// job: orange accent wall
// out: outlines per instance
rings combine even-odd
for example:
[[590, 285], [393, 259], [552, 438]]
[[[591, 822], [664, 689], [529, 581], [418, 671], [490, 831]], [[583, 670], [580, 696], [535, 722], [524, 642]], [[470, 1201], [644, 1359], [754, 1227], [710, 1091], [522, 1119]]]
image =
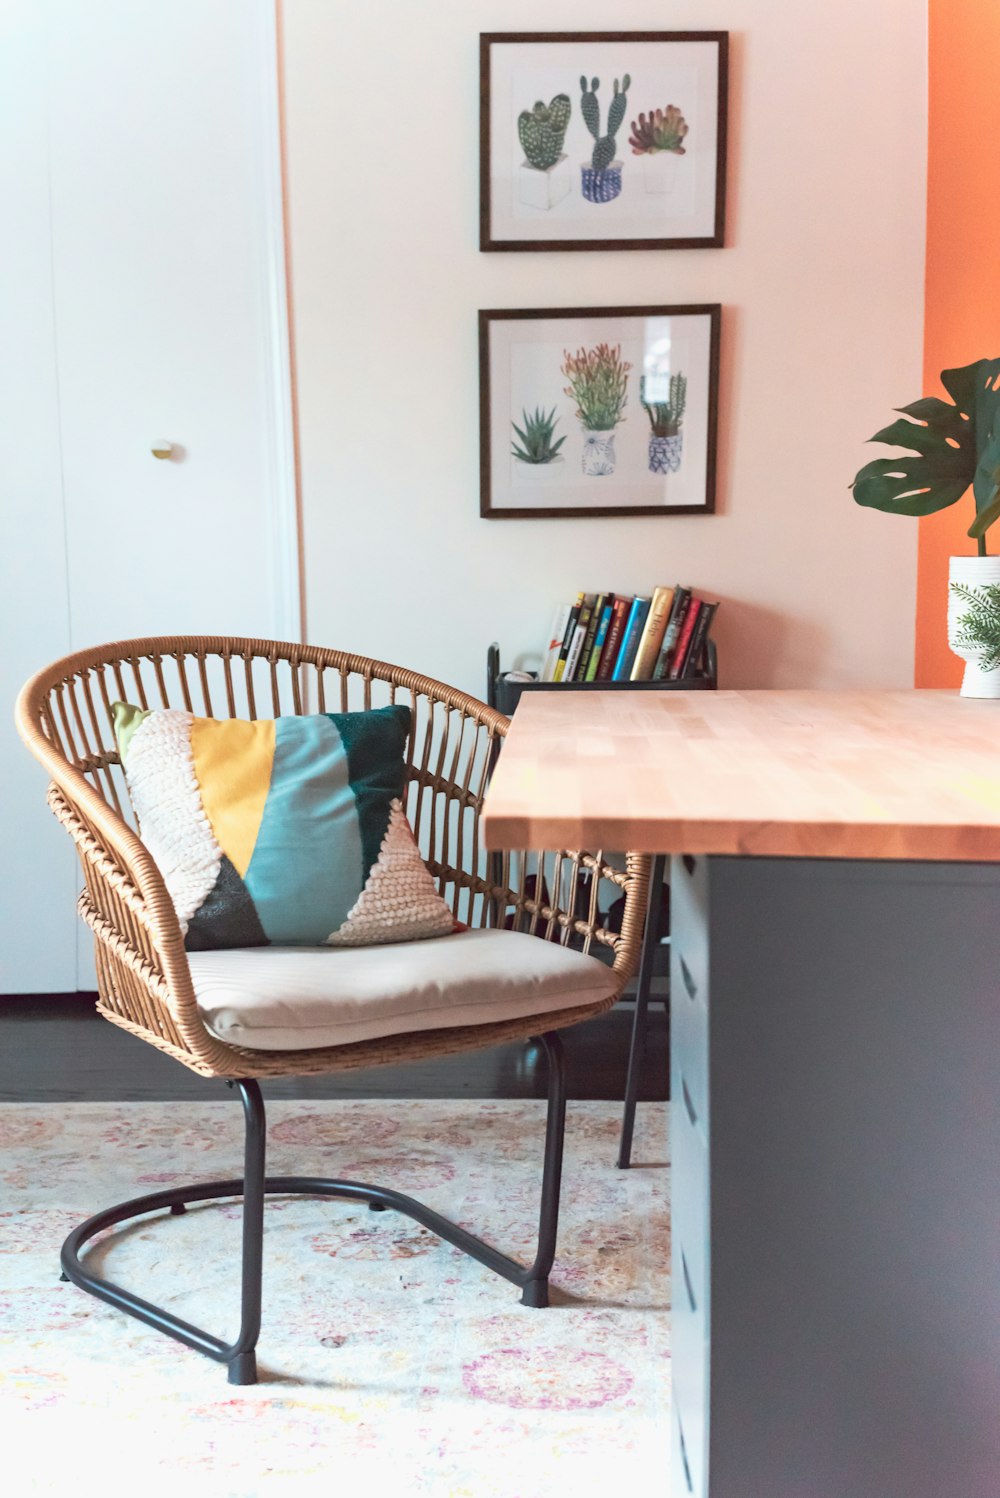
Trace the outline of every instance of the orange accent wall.
[[[923, 394], [940, 393], [940, 370], [1000, 355], [1000, 4], [997, 0], [929, 0], [929, 129], [927, 247]], [[948, 558], [953, 554], [974, 554], [976, 544], [965, 535], [974, 511], [971, 494], [954, 507], [919, 521], [915, 685], [927, 687], [953, 686], [961, 681], [962, 663], [949, 651], [946, 640], [946, 593]], [[991, 554], [1000, 546], [999, 526], [986, 537]]]

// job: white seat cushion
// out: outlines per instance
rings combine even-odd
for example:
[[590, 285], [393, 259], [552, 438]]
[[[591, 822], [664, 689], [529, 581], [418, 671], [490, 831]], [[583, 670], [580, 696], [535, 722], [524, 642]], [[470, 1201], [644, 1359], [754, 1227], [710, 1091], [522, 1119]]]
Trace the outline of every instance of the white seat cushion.
[[598, 960], [528, 934], [482, 928], [433, 939], [354, 949], [267, 947], [190, 952], [189, 963], [199, 1007], [207, 1028], [222, 1041], [250, 1049], [289, 1050], [341, 1045], [408, 1032], [497, 1022], [600, 1002], [616, 991], [617, 983], [611, 968]]

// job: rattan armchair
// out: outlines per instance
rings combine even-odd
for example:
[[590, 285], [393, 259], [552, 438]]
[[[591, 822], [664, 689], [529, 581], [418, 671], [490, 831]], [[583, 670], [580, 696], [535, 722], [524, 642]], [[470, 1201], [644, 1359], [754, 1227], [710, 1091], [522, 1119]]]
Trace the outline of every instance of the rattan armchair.
[[[642, 935], [650, 860], [628, 854], [624, 870], [609, 865], [599, 853], [534, 851], [490, 856], [479, 847], [478, 821], [490, 767], [509, 720], [472, 697], [409, 670], [332, 650], [253, 639], [173, 637], [122, 641], [79, 652], [41, 670], [23, 689], [16, 710], [18, 732], [50, 777], [48, 803], [75, 843], [85, 878], [78, 911], [94, 933], [100, 1014], [206, 1078], [223, 1079], [241, 1094], [246, 1124], [244, 1177], [157, 1192], [104, 1210], [74, 1229], [62, 1247], [62, 1275], [90, 1292], [227, 1366], [231, 1383], [254, 1383], [260, 1319], [264, 1197], [269, 1193], [299, 1193], [367, 1201], [371, 1209], [402, 1211], [520, 1287], [525, 1305], [548, 1305], [548, 1278], [555, 1252], [565, 1108], [565, 1081], [559, 1030], [610, 1008], [635, 968]], [[181, 931], [162, 877], [135, 829], [112, 729], [111, 706], [118, 699], [148, 707], [180, 707], [200, 715], [252, 718], [375, 707], [397, 701], [410, 705], [412, 718], [406, 765], [407, 813], [430, 868], [457, 921], [471, 927], [507, 927], [606, 959], [611, 969], [610, 991], [599, 1001], [511, 1020], [407, 1033], [352, 1044], [300, 1050], [255, 1051], [222, 1041], [205, 1027]], [[265, 1176], [265, 1115], [258, 1079], [364, 1067], [541, 1038], [548, 1058], [549, 1094], [538, 1245], [534, 1263], [524, 1267], [408, 1196], [387, 1187], [324, 1179]], [[243, 1196], [242, 1318], [238, 1337], [230, 1344], [88, 1271], [78, 1254], [99, 1231], [144, 1213], [184, 1210], [187, 1203]], [[602, 892], [625, 897], [620, 931], [609, 930], [601, 915]]]

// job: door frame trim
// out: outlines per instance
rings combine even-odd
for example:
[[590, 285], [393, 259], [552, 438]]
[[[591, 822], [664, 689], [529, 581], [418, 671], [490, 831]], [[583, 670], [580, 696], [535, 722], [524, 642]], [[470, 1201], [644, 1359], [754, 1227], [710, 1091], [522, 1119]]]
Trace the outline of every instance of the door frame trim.
[[277, 0], [254, 0], [254, 19], [260, 63], [258, 74], [258, 151], [262, 247], [261, 266], [265, 334], [264, 359], [268, 377], [269, 420], [267, 438], [272, 610], [276, 637], [299, 643], [304, 639], [304, 607], [301, 556], [302, 544], [292, 342], [290, 326], [284, 179], [284, 160], [280, 78], [281, 52]]

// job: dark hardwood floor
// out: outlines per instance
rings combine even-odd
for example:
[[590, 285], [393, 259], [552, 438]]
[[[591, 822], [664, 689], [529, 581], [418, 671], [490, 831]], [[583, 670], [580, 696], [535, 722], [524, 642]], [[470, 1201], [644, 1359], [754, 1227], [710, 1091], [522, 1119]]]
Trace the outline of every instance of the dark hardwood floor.
[[[227, 1096], [221, 1082], [204, 1079], [100, 1017], [94, 1009], [94, 994], [0, 996], [0, 1102], [204, 1100]], [[436, 1060], [319, 1077], [281, 1079], [262, 1083], [264, 1095], [273, 1098], [517, 1098], [545, 1096], [545, 1059], [536, 1046], [508, 1045]], [[570, 1099], [622, 1099], [633, 1013], [629, 1002], [596, 1019], [563, 1032]], [[649, 1012], [649, 1034], [640, 1100], [662, 1100], [668, 1096], [667, 1023], [663, 1004], [653, 1003]]]

